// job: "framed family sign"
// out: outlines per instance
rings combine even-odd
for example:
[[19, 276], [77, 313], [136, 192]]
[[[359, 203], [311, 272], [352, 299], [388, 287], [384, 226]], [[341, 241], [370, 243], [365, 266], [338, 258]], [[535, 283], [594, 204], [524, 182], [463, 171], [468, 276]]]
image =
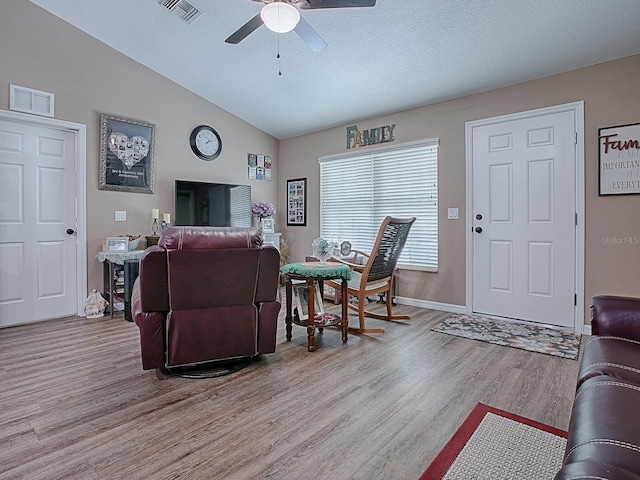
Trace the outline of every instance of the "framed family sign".
[[101, 114], [99, 188], [103, 190], [114, 190], [144, 193], [153, 193], [155, 180], [154, 163], [154, 143], [155, 125], [141, 121], [124, 118], [105, 114]]
[[599, 128], [599, 195], [636, 194], [640, 194], [640, 123], [603, 128]]
[[287, 226], [306, 226], [306, 178], [295, 179], [287, 180]]

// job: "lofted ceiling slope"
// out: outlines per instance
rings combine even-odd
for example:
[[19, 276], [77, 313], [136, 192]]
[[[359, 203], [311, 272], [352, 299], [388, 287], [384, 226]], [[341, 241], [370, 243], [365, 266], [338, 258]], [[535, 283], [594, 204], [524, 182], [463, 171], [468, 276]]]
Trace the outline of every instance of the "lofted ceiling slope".
[[[261, 10], [262, 3], [250, 0], [187, 0], [202, 13], [188, 24], [153, 0], [30, 0], [41, 7], [133, 59], [279, 139], [283, 139], [373, 117], [510, 85], [640, 53], [640, 6], [637, 0], [378, 0], [375, 7], [301, 10], [301, 15], [329, 46], [318, 52], [312, 51], [295, 32], [276, 34], [263, 25], [236, 46], [223, 41]], [[281, 60], [275, 59], [279, 48]]]

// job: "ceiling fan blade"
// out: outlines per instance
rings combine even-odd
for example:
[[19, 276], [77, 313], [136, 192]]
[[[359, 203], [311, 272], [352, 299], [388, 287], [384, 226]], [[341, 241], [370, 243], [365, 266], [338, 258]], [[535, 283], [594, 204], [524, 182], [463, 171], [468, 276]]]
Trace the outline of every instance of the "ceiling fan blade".
[[294, 30], [313, 51], [318, 51], [322, 50], [327, 47], [326, 43], [305, 20], [301, 17], [299, 22]]
[[306, 5], [302, 4], [300, 8], [307, 9], [334, 8], [361, 7], [372, 7], [376, 5], [376, 0], [306, 0]]
[[235, 32], [225, 40], [226, 43], [237, 44], [244, 39], [262, 25], [263, 25], [263, 22], [259, 12], [258, 14], [242, 26]]

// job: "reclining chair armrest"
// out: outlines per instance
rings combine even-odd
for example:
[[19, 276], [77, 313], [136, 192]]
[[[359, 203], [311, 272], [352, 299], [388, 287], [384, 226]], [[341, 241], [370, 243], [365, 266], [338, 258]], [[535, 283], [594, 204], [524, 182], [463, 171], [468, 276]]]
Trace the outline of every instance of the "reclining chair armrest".
[[640, 341], [640, 298], [627, 297], [604, 295], [593, 297], [591, 301], [591, 322], [593, 335], [611, 335], [625, 338], [633, 340]]
[[272, 245], [266, 245], [261, 248], [260, 255], [260, 266], [258, 274], [255, 297], [255, 303], [274, 301], [279, 294], [279, 280], [280, 276], [279, 272], [280, 258], [279, 251]]
[[280, 256], [279, 252], [273, 245], [263, 245], [260, 254], [260, 268], [258, 272], [256, 293], [254, 298], [258, 313], [257, 352], [262, 354], [275, 352], [276, 347], [277, 327], [277, 322], [278, 316], [281, 306], [279, 280], [280, 272], [279, 274]]
[[156, 245], [146, 249], [140, 261], [139, 276], [141, 283], [140, 289], [141, 309], [144, 312], [169, 312], [169, 306], [168, 282], [167, 265], [167, 254], [165, 249]]
[[278, 315], [281, 308], [280, 295], [278, 294], [276, 301], [266, 302], [261, 302], [258, 306], [259, 310], [258, 313], [259, 319], [257, 341], [258, 354], [274, 353], [276, 349], [277, 325]]
[[164, 326], [165, 312], [144, 312], [142, 309], [140, 281], [138, 277], [134, 283], [131, 300], [133, 318], [140, 331], [140, 339], [143, 369], [163, 368], [164, 364]]

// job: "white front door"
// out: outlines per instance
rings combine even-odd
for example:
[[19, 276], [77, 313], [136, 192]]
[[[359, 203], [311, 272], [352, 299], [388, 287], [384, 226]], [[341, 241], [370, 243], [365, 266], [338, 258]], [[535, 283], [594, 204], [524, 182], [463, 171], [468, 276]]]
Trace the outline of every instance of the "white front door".
[[471, 132], [472, 166], [472, 233], [472, 312], [569, 327], [575, 326], [576, 264], [576, 124], [574, 111], [562, 111], [474, 126]]
[[73, 131], [25, 122], [0, 119], [0, 327], [37, 320], [78, 314], [78, 296], [76, 228], [77, 223], [76, 212], [76, 135]]

